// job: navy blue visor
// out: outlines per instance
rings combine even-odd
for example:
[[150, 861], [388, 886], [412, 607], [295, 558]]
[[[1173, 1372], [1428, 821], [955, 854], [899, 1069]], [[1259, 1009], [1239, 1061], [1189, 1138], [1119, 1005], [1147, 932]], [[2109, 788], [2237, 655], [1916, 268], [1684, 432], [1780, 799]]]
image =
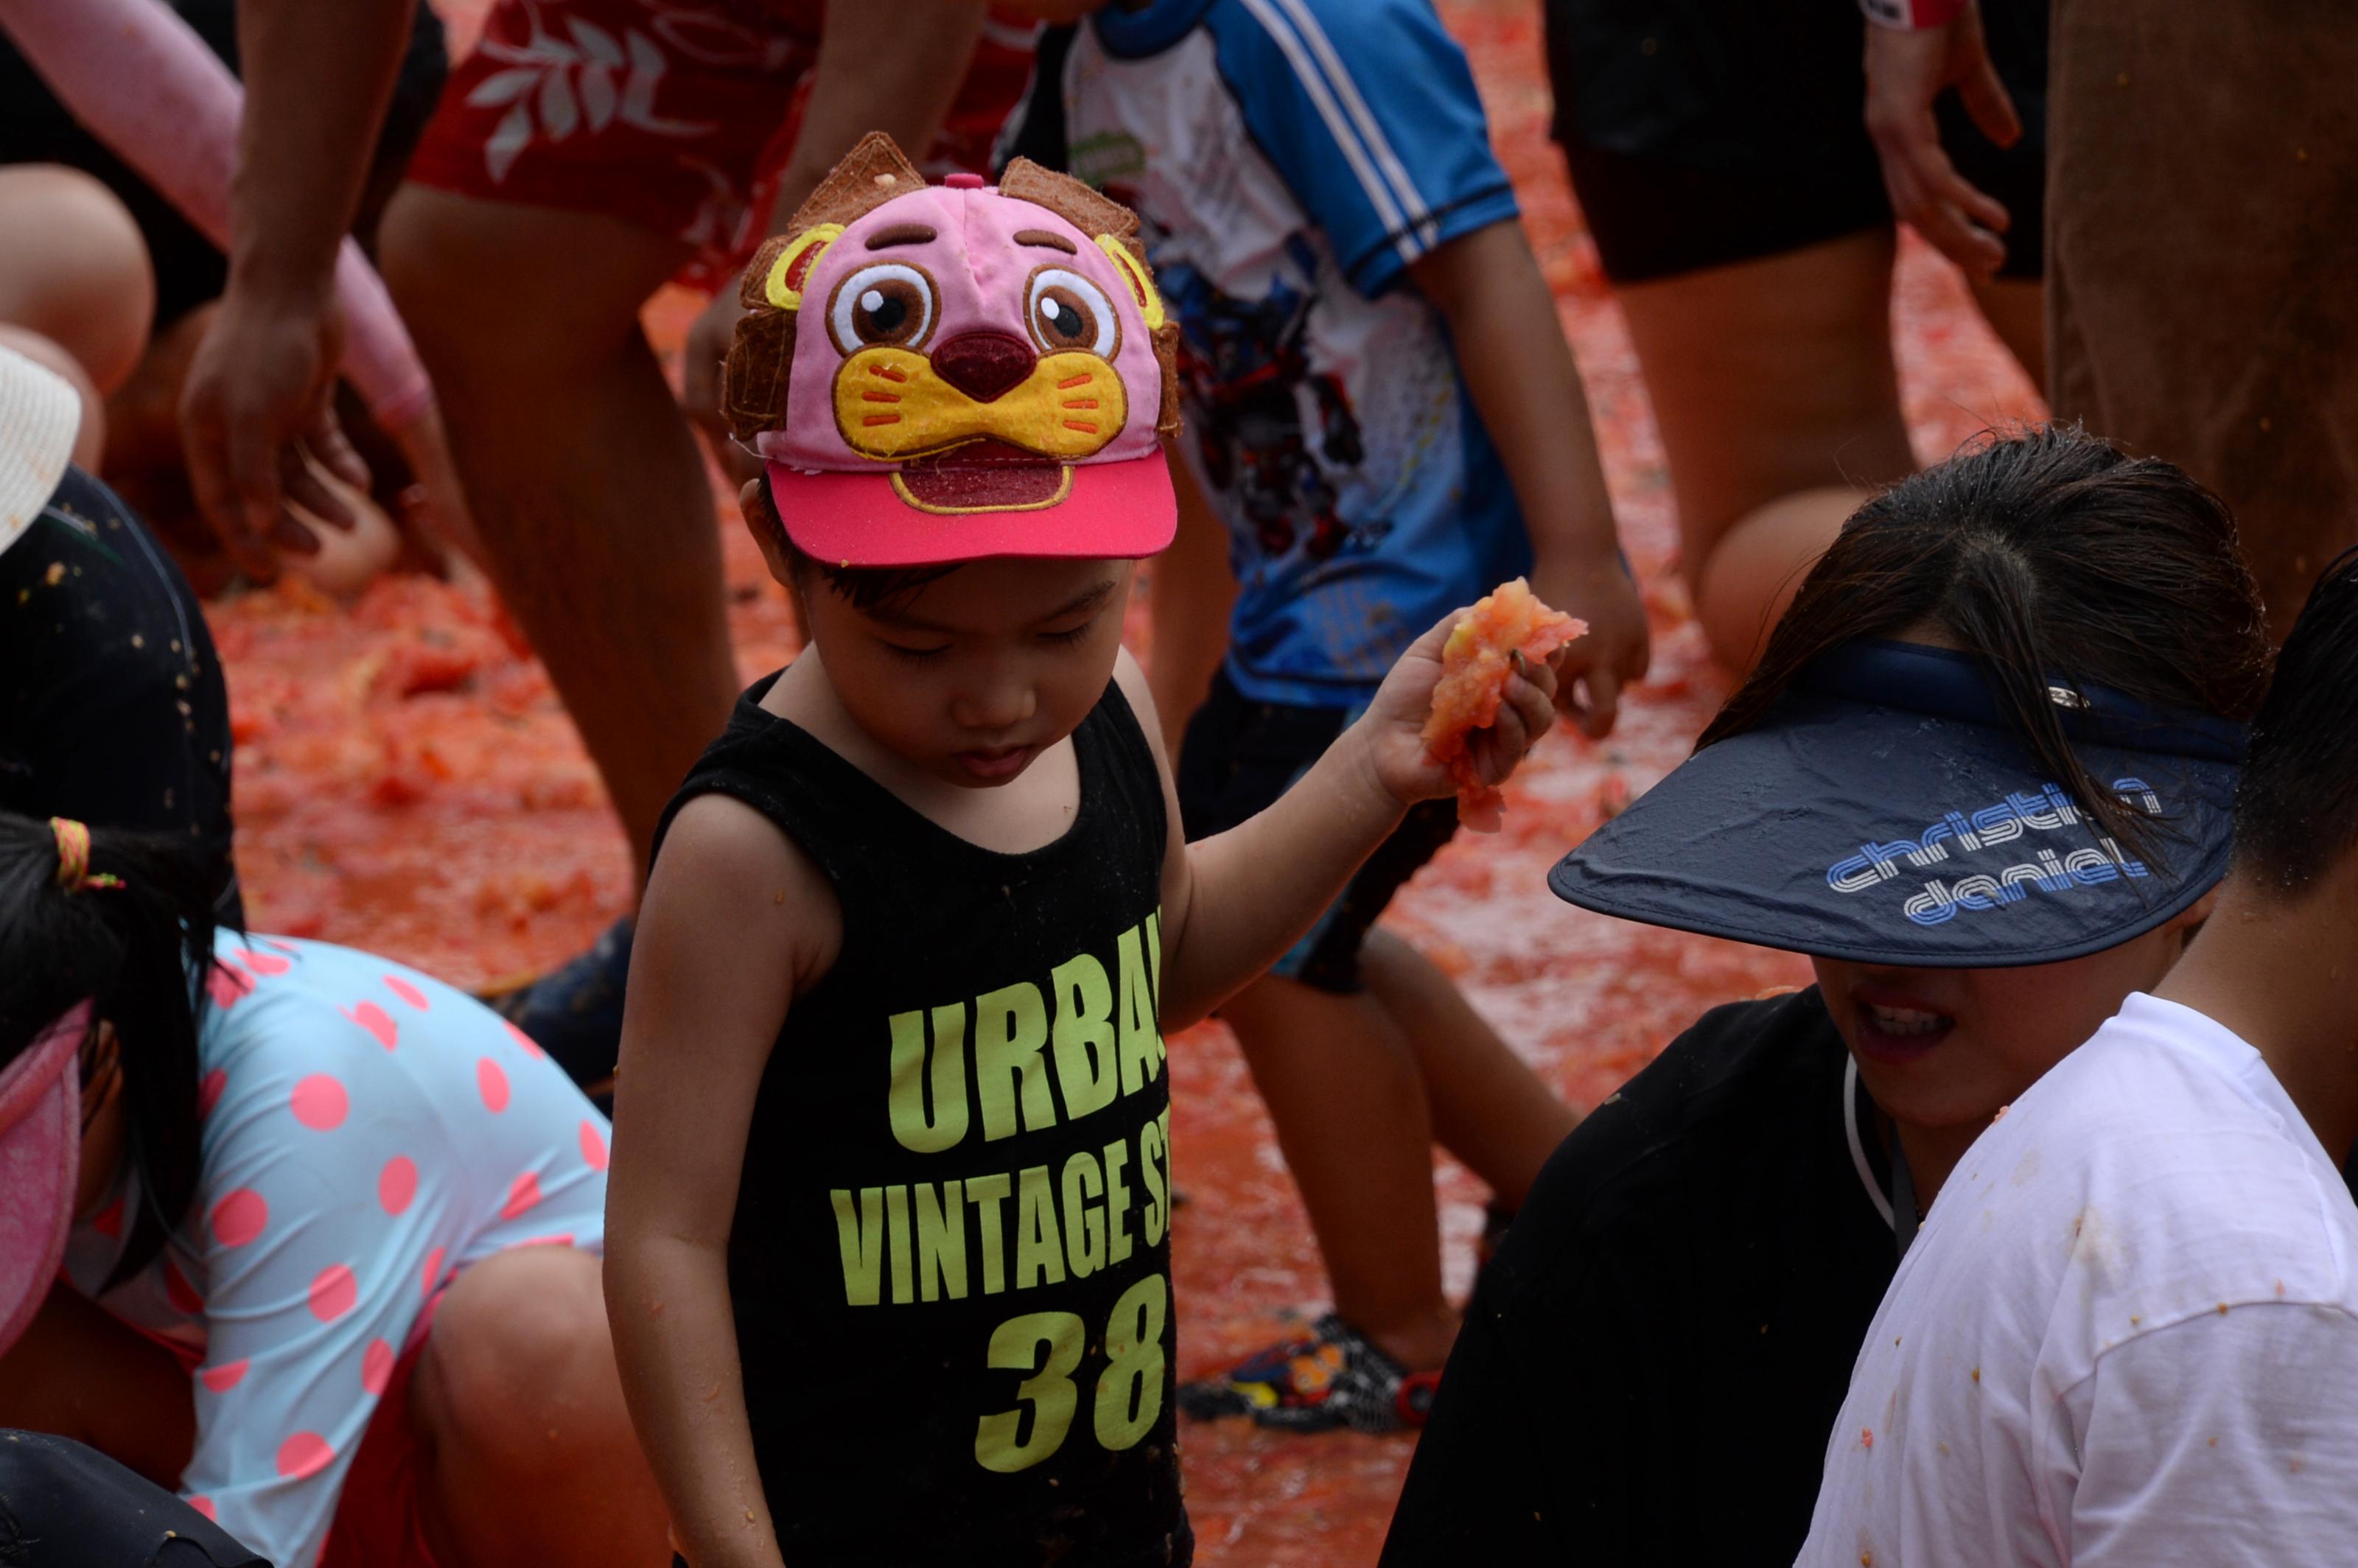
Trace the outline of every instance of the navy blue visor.
[[1861, 641], [1833, 651], [1805, 672], [1759, 726], [1697, 752], [1563, 859], [1550, 873], [1550, 888], [1571, 903], [1617, 917], [1816, 956], [1913, 968], [2014, 967], [2070, 959], [2118, 945], [2179, 914], [2224, 876], [2230, 852], [2233, 795], [2246, 742], [2242, 726], [2204, 716], [2156, 710], [2105, 687], [2055, 676], [2047, 692], [2087, 773], [2150, 825], [2146, 851], [2107, 835], [2031, 757], [1973, 656], [1917, 644]]

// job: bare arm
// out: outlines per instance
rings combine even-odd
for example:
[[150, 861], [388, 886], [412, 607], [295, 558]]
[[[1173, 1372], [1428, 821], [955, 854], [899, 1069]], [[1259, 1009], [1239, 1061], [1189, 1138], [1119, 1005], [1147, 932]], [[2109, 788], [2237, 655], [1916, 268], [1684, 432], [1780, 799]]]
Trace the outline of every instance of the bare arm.
[[1411, 277], [1450, 323], [1460, 368], [1476, 410], [1502, 456], [1535, 548], [1532, 589], [1549, 604], [1588, 622], [1591, 630], [1557, 661], [1560, 703], [1593, 739], [1610, 732], [1621, 687], [1642, 677], [1650, 663], [1649, 633], [1642, 605], [1621, 555], [1585, 392], [1555, 304], [1520, 222], [1509, 219], [1457, 237], [1409, 264]]
[[[1421, 733], [1441, 671], [1441, 647], [1461, 611], [1443, 620], [1403, 654], [1361, 719], [1332, 743], [1311, 770], [1272, 806], [1234, 828], [1191, 845], [1184, 843], [1175, 793], [1143, 673], [1125, 653], [1117, 669], [1126, 696], [1141, 716], [1163, 773], [1170, 827], [1163, 894], [1163, 970], [1160, 1013], [1165, 1032], [1191, 1025], [1269, 968], [1314, 922], [1364, 860], [1399, 824], [1408, 806], [1454, 793], [1451, 777], [1425, 751]], [[1547, 665], [1532, 665], [1527, 677], [1510, 677], [1496, 725], [1472, 737], [1470, 752], [1484, 781], [1495, 784], [1508, 776], [1552, 721], [1556, 680]]]
[[353, 218], [369, 160], [408, 35], [415, 0], [243, 0], [237, 21], [246, 97], [231, 202], [231, 272], [219, 313], [192, 366], [181, 409], [191, 478], [198, 501], [232, 555], [248, 573], [265, 579], [276, 573], [272, 544], [306, 552], [317, 544], [281, 507], [290, 498], [323, 518], [349, 525], [350, 512], [310, 475], [300, 457], [305, 447], [348, 483], [365, 487], [369, 475], [334, 418], [330, 399], [341, 345], [333, 290], [338, 248]]
[[[889, 134], [914, 161], [922, 162], [964, 80], [986, 13], [985, 0], [829, 0], [802, 119], [766, 224], [768, 233], [781, 232], [813, 189], [861, 136], [878, 129]], [[742, 310], [733, 281], [720, 288], [691, 329], [683, 363], [682, 405], [742, 480], [756, 477], [757, 467], [731, 444], [720, 413], [720, 371]]]
[[683, 807], [650, 877], [629, 975], [610, 1180], [605, 1287], [620, 1369], [631, 1414], [669, 1509], [679, 1550], [698, 1568], [777, 1568], [781, 1561], [748, 1423], [727, 1273], [727, 1250], [755, 1092], [793, 998], [830, 967], [840, 943], [840, 917], [830, 888], [808, 860], [751, 807], [721, 796], [704, 796]]

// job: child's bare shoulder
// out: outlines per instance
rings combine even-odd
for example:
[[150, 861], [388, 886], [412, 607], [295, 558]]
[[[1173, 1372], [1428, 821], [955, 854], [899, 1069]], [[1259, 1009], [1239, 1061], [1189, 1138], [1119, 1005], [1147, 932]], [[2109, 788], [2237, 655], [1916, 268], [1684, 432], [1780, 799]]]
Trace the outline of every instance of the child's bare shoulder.
[[784, 959], [799, 990], [808, 989], [832, 967], [842, 943], [841, 908], [831, 883], [810, 856], [758, 809], [724, 793], [706, 793], [681, 806], [666, 834], [650, 875], [642, 927], [678, 927], [690, 940], [758, 948], [766, 963]]

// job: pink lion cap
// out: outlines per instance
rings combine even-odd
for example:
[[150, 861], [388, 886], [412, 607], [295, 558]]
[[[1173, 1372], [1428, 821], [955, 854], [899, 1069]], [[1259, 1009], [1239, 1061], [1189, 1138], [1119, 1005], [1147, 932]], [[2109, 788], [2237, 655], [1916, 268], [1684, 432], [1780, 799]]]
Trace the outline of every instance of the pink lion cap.
[[845, 159], [747, 268], [741, 297], [747, 308], [727, 363], [726, 410], [738, 438], [762, 457], [785, 534], [811, 557], [853, 567], [914, 567], [1001, 556], [1141, 557], [1167, 547], [1175, 529], [1175, 504], [1159, 437], [1176, 431], [1175, 339], [1140, 247], [1135, 215], [1077, 181], [1017, 159], [994, 188], [968, 174], [930, 188], [887, 137], [871, 134]]
[[27, 1327], [59, 1270], [77, 1198], [80, 1158], [80, 1048], [91, 1027], [92, 1003], [86, 1000], [66, 1011], [0, 1073], [0, 1355], [5, 1355]]

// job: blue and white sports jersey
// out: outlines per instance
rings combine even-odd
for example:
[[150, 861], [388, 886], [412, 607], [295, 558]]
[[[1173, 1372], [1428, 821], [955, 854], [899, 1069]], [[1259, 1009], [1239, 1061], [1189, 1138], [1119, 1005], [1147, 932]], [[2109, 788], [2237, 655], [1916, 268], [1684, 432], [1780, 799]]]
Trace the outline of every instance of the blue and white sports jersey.
[[1408, 265], [1446, 241], [1518, 215], [1510, 183], [1494, 157], [1468, 63], [1426, 0], [1163, 0], [1138, 11], [1099, 10], [1076, 38], [1062, 79], [1069, 168], [1139, 211], [1160, 287], [1181, 324], [1186, 459], [1231, 532], [1231, 558], [1239, 584], [1228, 671], [1256, 701], [1344, 707], [1364, 700], [1410, 642], [1444, 614], [1530, 567], [1530, 544], [1508, 475], [1465, 390], [1443, 318], [1403, 277]]

